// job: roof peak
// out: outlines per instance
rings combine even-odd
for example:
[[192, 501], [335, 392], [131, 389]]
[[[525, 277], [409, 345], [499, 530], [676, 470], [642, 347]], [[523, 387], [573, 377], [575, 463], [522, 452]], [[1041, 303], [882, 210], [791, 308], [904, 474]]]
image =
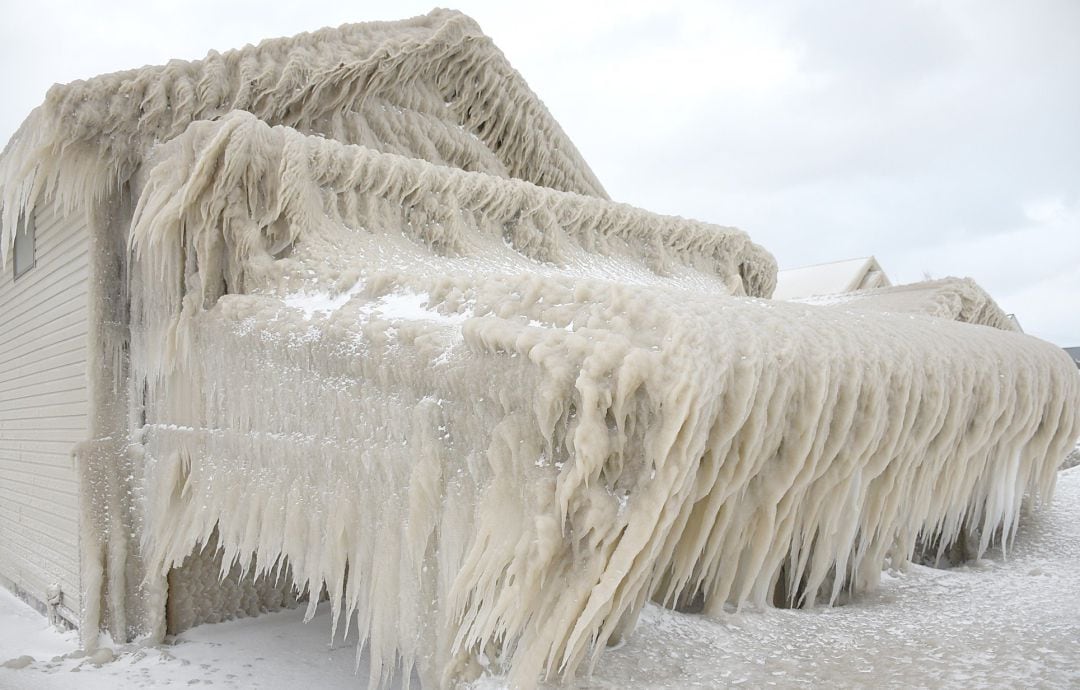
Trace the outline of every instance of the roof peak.
[[335, 27], [329, 26], [294, 34], [267, 38], [237, 47], [217, 49], [210, 49], [203, 57], [189, 58], [173, 58], [162, 64], [152, 64], [95, 75], [65, 83], [54, 84], [47, 93], [46, 102], [51, 99], [53, 90], [60, 92], [84, 86], [100, 80], [119, 79], [128, 79], [158, 71], [163, 71], [183, 66], [199, 66], [206, 62], [218, 59], [243, 58], [265, 53], [291, 50], [299, 46], [328, 41], [370, 39], [386, 32], [416, 31], [447, 32], [457, 31], [486, 37], [475, 20], [458, 10], [435, 8], [426, 14], [395, 20], [381, 20], [347, 23]]
[[0, 155], [0, 256], [6, 254], [18, 216], [33, 208], [42, 194], [55, 194], [66, 209], [105, 199], [128, 181], [155, 145], [176, 138], [195, 120], [215, 120], [236, 109], [249, 112], [270, 125], [285, 125], [309, 134], [338, 137], [343, 122], [369, 99], [380, 97], [396, 99], [391, 105], [424, 103], [453, 110], [457, 122], [498, 156], [510, 176], [569, 192], [608, 198], [601, 184], [549, 111], [475, 21], [458, 11], [437, 9], [426, 15], [403, 20], [349, 24], [265, 41], [192, 61], [174, 60], [162, 65], [108, 74], [51, 88], [44, 103], [30, 114]]

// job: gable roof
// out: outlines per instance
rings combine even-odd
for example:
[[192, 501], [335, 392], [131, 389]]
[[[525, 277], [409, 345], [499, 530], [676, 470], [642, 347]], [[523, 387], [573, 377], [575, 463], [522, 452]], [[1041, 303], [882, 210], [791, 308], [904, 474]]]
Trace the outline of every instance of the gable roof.
[[[488, 148], [504, 174], [562, 191], [607, 198], [605, 191], [568, 137], [518, 73], [471, 18], [451, 10], [435, 10], [426, 15], [402, 21], [354, 24], [265, 41], [195, 61], [171, 61], [165, 65], [115, 73], [53, 87], [8, 143], [0, 157], [0, 258], [7, 252], [18, 215], [31, 208], [43, 194], [55, 193], [66, 209], [102, 199], [125, 183], [157, 143], [171, 140], [196, 120], [214, 120], [233, 110], [247, 111], [271, 125], [284, 124], [307, 134], [318, 134], [351, 143], [391, 147], [396, 140], [415, 138], [384, 128], [373, 135], [365, 116], [386, 108], [414, 112], [411, 132], [444, 129], [464, 147], [470, 137]], [[427, 158], [439, 148], [429, 141], [391, 152]]]
[[881, 267], [873, 256], [871, 256], [802, 267], [780, 271], [777, 276], [777, 286], [772, 298], [783, 300], [795, 299], [817, 295], [825, 295], [842, 293], [860, 289], [892, 285]]

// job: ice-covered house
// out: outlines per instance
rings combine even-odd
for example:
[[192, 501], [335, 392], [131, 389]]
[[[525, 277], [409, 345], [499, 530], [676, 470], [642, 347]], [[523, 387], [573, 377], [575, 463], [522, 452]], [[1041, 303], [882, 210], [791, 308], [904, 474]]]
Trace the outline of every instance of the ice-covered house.
[[[607, 643], [630, 632], [646, 599], [718, 612], [726, 605], [831, 602], [842, 590], [874, 587], [884, 562], [903, 565], [918, 543], [976, 532], [981, 545], [1011, 536], [1023, 495], [1043, 501], [1052, 493], [1056, 467], [1075, 438], [1080, 386], [1074, 366], [1060, 349], [1021, 334], [929, 315], [772, 302], [776, 262], [739, 230], [654, 214], [611, 201], [555, 121], [471, 19], [438, 10], [413, 21], [346, 26], [217, 55], [55, 87], [0, 156], [5, 275], [0, 286], [0, 332], [9, 333], [0, 363], [0, 472], [0, 575], [33, 599], [55, 600], [92, 646], [103, 626], [117, 639], [161, 639], [169, 630], [306, 600], [329, 599], [335, 626], [352, 627], [370, 651], [372, 682], [414, 668], [426, 685], [447, 685], [480, 672], [483, 658], [526, 687], [541, 677], [568, 678], [594, 664]], [[51, 536], [46, 551], [30, 533]]]

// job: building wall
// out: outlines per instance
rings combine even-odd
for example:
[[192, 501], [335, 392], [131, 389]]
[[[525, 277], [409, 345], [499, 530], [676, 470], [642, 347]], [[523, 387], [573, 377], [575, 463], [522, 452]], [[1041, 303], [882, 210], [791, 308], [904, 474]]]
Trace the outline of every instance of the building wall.
[[89, 269], [86, 223], [81, 213], [62, 218], [50, 204], [42, 204], [36, 214], [36, 265], [16, 280], [10, 259], [0, 270], [0, 582], [42, 609], [50, 585], [59, 585], [61, 592], [60, 614], [72, 624], [77, 624], [80, 599], [78, 478], [71, 452], [75, 444], [88, 438], [87, 352], [88, 312], [87, 294]]

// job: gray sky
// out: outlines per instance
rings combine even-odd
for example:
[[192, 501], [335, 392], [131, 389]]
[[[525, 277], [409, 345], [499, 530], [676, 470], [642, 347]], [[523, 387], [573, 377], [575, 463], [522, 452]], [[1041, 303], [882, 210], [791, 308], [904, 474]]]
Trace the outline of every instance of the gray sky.
[[[741, 227], [775, 255], [783, 268], [874, 254], [895, 283], [957, 274], [974, 277], [1031, 333], [1062, 345], [1080, 345], [1080, 3], [1075, 0], [897, 0], [893, 2], [645, 2], [625, 0], [607, 8], [578, 1], [548, 0], [527, 5], [463, 0], [455, 5], [476, 19], [553, 112], [615, 199], [656, 211]], [[5, 97], [0, 101], [0, 141], [6, 141], [51, 84], [178, 58], [190, 59], [267, 38], [354, 21], [401, 18], [428, 12], [429, 3], [308, 0], [286, 3], [140, 0], [113, 2], [103, 11], [82, 2], [5, 2], [0, 13], [0, 59]]]

